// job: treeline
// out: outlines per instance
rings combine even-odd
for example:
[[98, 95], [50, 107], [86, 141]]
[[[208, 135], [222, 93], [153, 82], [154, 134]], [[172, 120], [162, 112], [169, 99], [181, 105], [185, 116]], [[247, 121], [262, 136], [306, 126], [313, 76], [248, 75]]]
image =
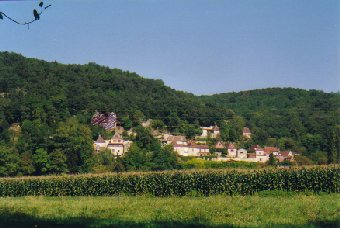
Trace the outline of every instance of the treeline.
[[[217, 123], [220, 127], [222, 140], [235, 142], [238, 146], [247, 148], [252, 144], [256, 144], [279, 147], [283, 150], [293, 150], [306, 156], [314, 162], [321, 164], [329, 162], [334, 163], [339, 161], [339, 140], [340, 136], [339, 119], [340, 97], [338, 93], [326, 93], [314, 90], [286, 89], [276, 88], [206, 96], [194, 96], [193, 94], [177, 91], [168, 87], [160, 80], [146, 79], [134, 73], [106, 67], [91, 63], [84, 65], [66, 65], [55, 62], [47, 62], [35, 59], [26, 58], [18, 54], [0, 51], [0, 169], [5, 166], [7, 171], [2, 173], [16, 173], [8, 170], [18, 170], [7, 164], [16, 164], [22, 174], [42, 174], [48, 172], [88, 172], [94, 160], [112, 164], [105, 158], [94, 158], [90, 148], [91, 140], [96, 139], [99, 133], [109, 136], [111, 134], [90, 125], [90, 119], [96, 109], [101, 112], [116, 112], [123, 127], [127, 129], [139, 126], [142, 121], [150, 118], [153, 119], [152, 127], [161, 131], [170, 131], [175, 134], [185, 134], [189, 139], [200, 133], [199, 126], [209, 126]], [[146, 149], [142, 143], [135, 143], [133, 150], [137, 151], [135, 159], [143, 163], [143, 170], [164, 169], [157, 166], [160, 162], [156, 151], [161, 151], [158, 146], [150, 146]], [[253, 132], [251, 140], [242, 140], [242, 129], [246, 125]], [[43, 167], [39, 159], [51, 161], [48, 167]], [[141, 169], [140, 165], [130, 165], [130, 169]], [[163, 166], [168, 168], [177, 166], [172, 164]], [[129, 167], [126, 160], [124, 167]]]
[[89, 126], [80, 123], [77, 117], [71, 117], [64, 122], [60, 122], [55, 130], [38, 120], [31, 121], [26, 119], [23, 123], [18, 133], [15, 129], [11, 129], [11, 145], [7, 145], [3, 143], [0, 146], [0, 176], [42, 175], [69, 173], [106, 172], [113, 172], [134, 171], [139, 170], [143, 171], [175, 169], [181, 169], [180, 161], [177, 157], [171, 146], [162, 147], [159, 141], [154, 138], [151, 134], [150, 129], [139, 126], [134, 129], [135, 133], [133, 137], [134, 142], [126, 155], [122, 157], [113, 157], [110, 150], [104, 151], [94, 152], [91, 130]]
[[279, 88], [264, 89], [247, 91], [236, 93], [227, 93], [200, 97], [206, 102], [210, 102], [219, 107], [233, 110], [239, 118], [241, 122], [250, 128], [253, 134], [252, 143], [263, 145], [280, 147], [283, 150], [292, 150], [309, 157], [317, 163], [324, 164], [328, 161], [339, 161], [339, 153], [340, 141], [334, 138], [340, 138], [340, 98], [339, 93], [326, 93], [316, 90], [308, 90], [288, 88], [283, 89]]

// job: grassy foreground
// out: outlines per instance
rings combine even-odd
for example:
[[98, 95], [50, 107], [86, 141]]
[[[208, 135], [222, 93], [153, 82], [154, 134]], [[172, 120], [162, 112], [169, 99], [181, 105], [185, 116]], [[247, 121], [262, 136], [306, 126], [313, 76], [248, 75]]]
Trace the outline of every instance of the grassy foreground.
[[223, 227], [261, 227], [265, 226], [296, 227], [335, 227], [339, 226], [340, 194], [330, 194], [312, 195], [275, 192], [277, 193], [268, 192], [250, 196], [227, 196], [219, 195], [207, 197], [170, 197], [136, 196], [104, 197], [38, 197], [10, 197], [0, 198], [0, 215], [1, 227], [45, 227], [65, 226], [74, 227], [93, 226], [136, 227], [202, 227], [206, 226]]

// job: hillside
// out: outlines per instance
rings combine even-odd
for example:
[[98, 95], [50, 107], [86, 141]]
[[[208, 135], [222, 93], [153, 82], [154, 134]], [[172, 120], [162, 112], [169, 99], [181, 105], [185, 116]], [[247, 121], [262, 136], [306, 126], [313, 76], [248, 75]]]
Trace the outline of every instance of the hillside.
[[219, 107], [233, 110], [244, 118], [249, 127], [258, 131], [266, 137], [282, 137], [289, 136], [295, 138], [299, 138], [304, 134], [320, 134], [325, 133], [329, 127], [339, 124], [340, 104], [340, 98], [339, 93], [327, 93], [317, 90], [308, 90], [288, 88], [270, 88], [263, 89], [244, 91], [237, 93], [226, 93], [199, 97], [206, 103], [212, 103]]
[[[88, 124], [91, 116], [95, 110], [106, 112], [113, 111], [117, 113], [119, 117], [129, 118], [133, 121], [138, 118], [145, 119], [149, 118], [162, 120], [172, 130], [176, 130], [183, 121], [194, 124], [209, 125], [226, 120], [236, 129], [237, 135], [240, 128], [247, 125], [254, 135], [252, 143], [275, 145], [279, 144], [285, 149], [294, 149], [307, 154], [311, 154], [320, 151], [327, 151], [327, 135], [339, 122], [340, 97], [338, 93], [325, 93], [321, 91], [286, 88], [275, 88], [220, 94], [209, 96], [195, 96], [189, 93], [174, 90], [167, 86], [160, 80], [146, 79], [134, 73], [106, 67], [91, 63], [84, 65], [66, 65], [54, 62], [46, 62], [41, 60], [26, 58], [18, 54], [6, 52], [0, 52], [0, 136], [11, 123], [21, 123], [25, 120], [33, 120], [37, 119], [54, 129], [58, 122], [64, 121], [75, 114], [81, 122]], [[234, 136], [229, 132], [228, 140], [237, 140], [238, 137]]]

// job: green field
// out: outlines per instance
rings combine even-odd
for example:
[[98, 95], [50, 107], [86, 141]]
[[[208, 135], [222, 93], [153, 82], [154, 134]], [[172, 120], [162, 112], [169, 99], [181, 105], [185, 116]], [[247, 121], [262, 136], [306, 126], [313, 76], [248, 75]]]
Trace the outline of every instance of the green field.
[[144, 196], [88, 197], [45, 197], [41, 196], [13, 197], [0, 198], [0, 215], [1, 227], [44, 227], [67, 226], [71, 227], [96, 226], [105, 226], [124, 227], [128, 226], [139, 227], [202, 227], [206, 226], [223, 227], [261, 227], [265, 226], [296, 227], [335, 227], [339, 226], [340, 194], [303, 194], [267, 191], [251, 196], [228, 196], [218, 195], [207, 197], [164, 197]]

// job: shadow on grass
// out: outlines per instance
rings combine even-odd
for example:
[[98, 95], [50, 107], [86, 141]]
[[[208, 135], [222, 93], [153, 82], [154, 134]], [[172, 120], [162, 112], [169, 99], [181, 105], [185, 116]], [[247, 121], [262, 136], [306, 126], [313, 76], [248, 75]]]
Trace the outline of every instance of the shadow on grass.
[[[149, 221], [143, 222], [123, 221], [115, 220], [114, 218], [110, 219], [98, 219], [94, 218], [80, 217], [70, 218], [63, 220], [44, 219], [37, 216], [32, 216], [22, 213], [9, 213], [5, 214], [0, 214], [0, 227], [46, 227], [50, 228], [57, 227], [102, 227], [185, 227], [199, 227], [238, 227], [228, 224], [216, 225], [212, 225], [207, 221], [200, 221], [195, 219], [192, 221]], [[259, 226], [272, 227], [290, 227], [294, 228], [307, 227], [327, 227], [331, 228], [335, 227], [339, 227], [339, 221], [333, 221], [331, 222], [313, 222], [303, 225], [279, 224], [258, 224]]]

